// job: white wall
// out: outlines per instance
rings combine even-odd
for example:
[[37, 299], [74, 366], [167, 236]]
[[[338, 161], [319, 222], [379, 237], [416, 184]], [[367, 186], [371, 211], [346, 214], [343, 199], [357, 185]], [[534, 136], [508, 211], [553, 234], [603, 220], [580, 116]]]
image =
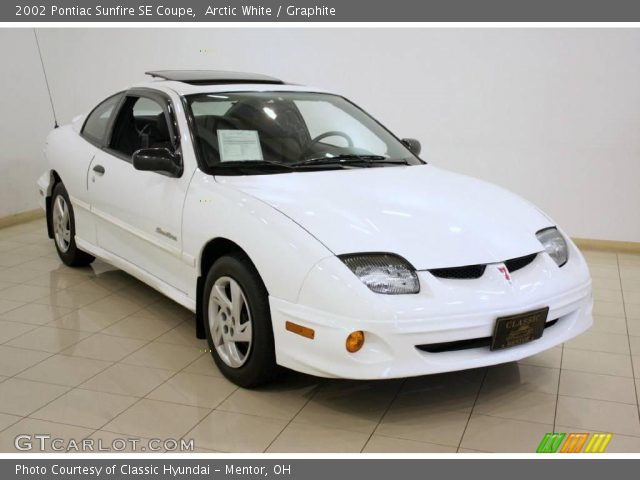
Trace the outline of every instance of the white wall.
[[42, 156], [42, 146], [44, 137], [53, 126], [54, 122], [33, 31], [29, 29], [0, 29], [0, 60], [2, 67], [0, 71], [0, 218], [12, 214], [37, 208], [37, 192], [34, 180], [44, 171], [45, 165]]
[[[65, 123], [112, 92], [144, 79], [145, 69], [180, 68], [233, 69], [268, 73], [291, 81], [335, 89], [356, 101], [400, 136], [412, 136], [421, 139], [425, 158], [437, 165], [493, 181], [519, 193], [544, 209], [573, 236], [640, 242], [640, 30], [634, 29], [311, 29], [144, 29], [58, 29], [38, 30], [58, 118]], [[27, 43], [25, 32], [13, 33]], [[47, 117], [46, 102], [42, 102], [42, 115]]]

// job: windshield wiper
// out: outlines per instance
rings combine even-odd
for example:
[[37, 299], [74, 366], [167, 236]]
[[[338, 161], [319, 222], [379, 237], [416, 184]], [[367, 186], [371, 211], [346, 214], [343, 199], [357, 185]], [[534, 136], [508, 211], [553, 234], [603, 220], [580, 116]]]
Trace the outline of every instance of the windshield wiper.
[[369, 155], [347, 154], [330, 157], [317, 157], [311, 158], [290, 164], [292, 167], [296, 167], [312, 165], [345, 164], [364, 164], [368, 165], [381, 163], [388, 164], [409, 165], [408, 161], [403, 159], [399, 160], [395, 160], [379, 155]]
[[329, 168], [344, 168], [348, 165], [353, 166], [370, 166], [376, 164], [387, 164], [410, 165], [406, 159], [396, 160], [390, 159], [386, 157], [377, 155], [368, 155], [346, 154], [332, 157], [320, 157], [312, 158], [292, 163], [288, 163], [266, 160], [227, 161], [218, 163], [216, 166], [226, 168], [235, 168], [244, 170], [248, 170], [252, 168], [258, 169], [282, 169], [290, 171], [300, 168], [308, 167]]
[[290, 170], [294, 168], [289, 164], [274, 161], [264, 160], [243, 160], [241, 161], [225, 161], [215, 165], [227, 168], [228, 167], [247, 167], [251, 166], [260, 167], [269, 167], [284, 168]]
[[[241, 171], [260, 170], [278, 170], [293, 171], [304, 166], [300, 162], [288, 163], [266, 160], [249, 160], [245, 161], [229, 161], [221, 162], [216, 165], [218, 167], [241, 170]], [[310, 164], [308, 166], [315, 166], [318, 168], [326, 169], [345, 168], [340, 162], [333, 162], [329, 163], [318, 163], [314, 165]]]

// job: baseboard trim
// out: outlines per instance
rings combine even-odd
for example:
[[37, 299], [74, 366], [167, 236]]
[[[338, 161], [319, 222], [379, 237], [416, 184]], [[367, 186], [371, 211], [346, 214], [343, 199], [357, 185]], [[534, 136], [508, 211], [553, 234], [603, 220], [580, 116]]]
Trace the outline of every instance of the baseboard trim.
[[589, 249], [607, 251], [612, 251], [626, 253], [640, 254], [640, 242], [615, 241], [611, 240], [601, 240], [581, 238], [573, 238], [574, 243], [581, 249]]
[[37, 209], [31, 210], [7, 216], [0, 218], [0, 228], [5, 228], [11, 226], [29, 222], [44, 217], [45, 213], [43, 209], [39, 208]]

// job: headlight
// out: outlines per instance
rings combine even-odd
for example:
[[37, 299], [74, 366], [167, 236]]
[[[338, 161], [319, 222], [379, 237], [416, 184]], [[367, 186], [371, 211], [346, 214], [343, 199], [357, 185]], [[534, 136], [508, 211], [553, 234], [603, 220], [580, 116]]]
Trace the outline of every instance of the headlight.
[[405, 260], [398, 256], [390, 254], [374, 254], [363, 254], [341, 255], [339, 257], [345, 264], [368, 288], [374, 292], [384, 294], [407, 294], [418, 293], [420, 289], [419, 281], [414, 268]]
[[568, 260], [568, 247], [566, 241], [560, 232], [555, 227], [552, 227], [541, 230], [535, 234], [544, 247], [547, 254], [556, 262], [559, 267], [562, 267]]

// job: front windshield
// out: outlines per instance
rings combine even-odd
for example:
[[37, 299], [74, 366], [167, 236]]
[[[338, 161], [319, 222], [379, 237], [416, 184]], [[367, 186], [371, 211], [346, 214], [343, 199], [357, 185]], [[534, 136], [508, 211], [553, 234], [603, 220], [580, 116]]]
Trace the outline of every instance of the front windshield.
[[190, 95], [187, 99], [193, 119], [194, 137], [202, 161], [206, 167], [248, 167], [269, 164], [293, 169], [322, 165], [327, 168], [346, 165], [354, 166], [388, 166], [396, 164], [413, 165], [424, 163], [411, 153], [408, 148], [368, 115], [342, 97], [328, 94], [301, 92], [242, 92], [238, 93], [204, 94]]

